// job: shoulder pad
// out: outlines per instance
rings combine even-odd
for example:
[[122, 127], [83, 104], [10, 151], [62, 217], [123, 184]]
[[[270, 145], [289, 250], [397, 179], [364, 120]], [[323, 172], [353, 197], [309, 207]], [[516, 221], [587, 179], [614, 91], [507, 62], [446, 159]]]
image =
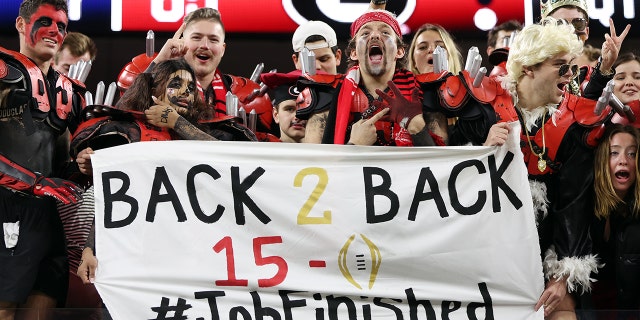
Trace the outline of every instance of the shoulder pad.
[[21, 53], [4, 48], [0, 46], [0, 61], [2, 59], [7, 66], [11, 66], [22, 74], [23, 77], [29, 77], [23, 83], [28, 87], [24, 88], [32, 93], [33, 98], [35, 98], [38, 104], [37, 108], [44, 112], [48, 112], [50, 109], [50, 104], [45, 84], [44, 76], [41, 70], [27, 57]]
[[572, 120], [585, 127], [596, 127], [602, 125], [607, 120], [608, 120], [611, 113], [611, 107], [607, 105], [603, 112], [598, 115], [594, 113], [594, 111], [597, 101], [577, 96], [566, 92], [563, 100], [554, 116], [554, 121], [572, 121]]
[[414, 75], [415, 79], [419, 84], [426, 83], [440, 82], [446, 80], [444, 79], [452, 75], [451, 73], [445, 70], [441, 71], [443, 72], [438, 73], [434, 73], [432, 72]]
[[256, 130], [265, 131], [269, 131], [273, 120], [272, 112], [273, 106], [269, 97], [268, 94], [254, 96], [250, 101], [247, 97], [255, 90], [260, 90], [260, 85], [254, 81], [244, 77], [225, 74], [231, 81], [230, 87], [229, 91], [238, 97], [238, 100], [242, 105], [248, 115], [253, 109], [258, 114], [258, 118], [263, 127], [261, 129], [258, 125]]
[[446, 79], [441, 85], [438, 91], [442, 103], [445, 108], [451, 110], [455, 110], [460, 108], [468, 100], [469, 96], [462, 79], [456, 76], [451, 76]]
[[59, 118], [63, 120], [67, 118], [69, 113], [72, 109], [73, 84], [71, 80], [67, 77], [63, 75], [59, 75], [56, 84], [56, 113]]
[[121, 90], [123, 92], [130, 87], [133, 82], [137, 76], [145, 71], [149, 66], [153, 60], [157, 56], [157, 52], [151, 57], [149, 57], [144, 53], [134, 57], [131, 62], [127, 63], [123, 68], [118, 75], [117, 80], [117, 85]]
[[481, 83], [479, 87], [473, 87], [473, 80], [470, 75], [467, 71], [462, 71], [459, 76], [464, 80], [463, 83], [473, 98], [482, 103], [490, 103], [494, 101], [497, 95], [503, 94], [505, 90], [502, 87], [500, 83], [493, 78], [488, 77], [484, 76]]
[[17, 83], [23, 80], [24, 78], [23, 74], [20, 71], [20, 70], [15, 67], [11, 65], [6, 64], [4, 61], [0, 59], [0, 79], [2, 82], [9, 83]]

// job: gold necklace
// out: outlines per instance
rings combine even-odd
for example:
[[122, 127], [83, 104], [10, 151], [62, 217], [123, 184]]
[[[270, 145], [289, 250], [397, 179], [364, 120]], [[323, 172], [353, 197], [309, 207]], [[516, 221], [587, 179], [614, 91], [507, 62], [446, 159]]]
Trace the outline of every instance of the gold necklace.
[[542, 139], [543, 145], [542, 150], [539, 154], [534, 151], [526, 124], [526, 119], [524, 119], [525, 121], [524, 126], [525, 132], [530, 149], [533, 154], [534, 155], [538, 157], [538, 160], [537, 167], [540, 172], [544, 172], [547, 166], [546, 162], [543, 158], [546, 148], [545, 138], [544, 131], [545, 120], [546, 110], [543, 114], [541, 126], [542, 134]]

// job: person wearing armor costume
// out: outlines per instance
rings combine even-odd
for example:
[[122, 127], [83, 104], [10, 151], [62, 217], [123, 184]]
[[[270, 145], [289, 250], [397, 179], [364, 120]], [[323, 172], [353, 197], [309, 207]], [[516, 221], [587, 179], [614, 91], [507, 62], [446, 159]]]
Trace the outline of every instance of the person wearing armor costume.
[[548, 17], [541, 23], [525, 27], [515, 38], [511, 46], [506, 66], [507, 74], [500, 83], [493, 77], [483, 77], [477, 87], [466, 70], [456, 76], [441, 74], [422, 75], [418, 77], [424, 93], [423, 103], [428, 110], [444, 112], [447, 116], [458, 116], [458, 121], [451, 135], [451, 144], [502, 145], [507, 138], [513, 121], [519, 121], [521, 128], [521, 146], [529, 176], [538, 229], [546, 286], [534, 309], [544, 306], [545, 317], [552, 319], [576, 319], [575, 306], [577, 296], [591, 289], [590, 273], [597, 271], [598, 263], [596, 256], [592, 254], [589, 233], [589, 222], [593, 207], [593, 151], [604, 131], [604, 124], [612, 118], [612, 109], [607, 105], [600, 114], [593, 114], [597, 101], [574, 95], [568, 91], [567, 85], [578, 72], [578, 66], [573, 63], [582, 50], [582, 42], [573, 35], [573, 25]]
[[330, 108], [327, 125], [322, 142], [340, 144], [348, 142], [352, 125], [361, 120], [365, 121], [378, 112], [389, 107], [389, 112], [386, 121], [376, 121], [375, 125], [378, 138], [375, 145], [396, 145], [400, 146], [421, 145], [443, 145], [446, 138], [446, 119], [442, 118], [439, 128], [445, 128], [436, 135], [431, 129], [438, 127], [426, 123], [431, 117], [423, 116], [422, 105], [419, 98], [420, 94], [412, 73], [405, 69], [406, 57], [399, 24], [392, 14], [384, 10], [371, 10], [358, 17], [351, 26], [351, 38], [347, 50], [351, 63], [345, 78], [337, 80], [332, 86], [336, 88], [323, 95], [313, 94], [309, 96], [327, 97], [323, 99], [307, 99], [306, 106], [297, 112], [299, 119], [302, 110]]
[[[322, 73], [315, 75], [303, 74], [299, 69], [285, 74], [279, 73], [265, 73], [261, 75], [262, 82], [272, 88], [269, 95], [274, 98], [273, 104], [278, 108], [292, 108], [290, 113], [285, 110], [279, 110], [277, 114], [281, 117], [280, 121], [286, 120], [292, 123], [305, 123], [308, 127], [301, 133], [292, 127], [281, 126], [284, 136], [295, 135], [304, 143], [321, 143], [322, 136], [324, 127], [322, 119], [326, 119], [329, 103], [332, 98], [335, 86], [343, 76], [339, 75], [330, 75]], [[362, 119], [352, 125], [351, 134], [348, 144], [357, 145], [372, 145], [377, 139], [376, 127], [372, 125], [388, 113], [388, 107], [366, 120]], [[316, 125], [309, 129], [309, 122], [316, 119]], [[274, 119], [277, 112], [274, 111]]]
[[[215, 140], [216, 134], [208, 135], [190, 124], [195, 123], [202, 118], [202, 114], [212, 112], [200, 101], [200, 95], [196, 93], [195, 74], [188, 64], [182, 59], [172, 59], [157, 64], [154, 68], [152, 73], [145, 73], [138, 75], [114, 108], [106, 106], [89, 106], [86, 113], [87, 121], [83, 122], [72, 139], [71, 148], [72, 154], [79, 151], [99, 149], [133, 142], [162, 141], [181, 139], [200, 140]], [[89, 270], [94, 252], [93, 246], [89, 245], [83, 251], [82, 262], [78, 268], [78, 274], [84, 283], [89, 283]], [[157, 120], [150, 121], [147, 112], [156, 107], [161, 113]], [[90, 161], [80, 166], [83, 173], [91, 174]], [[225, 136], [230, 133], [220, 133]], [[166, 127], [172, 127], [171, 131]]]
[[[588, 305], [597, 310], [621, 310], [619, 311], [598, 311], [599, 318], [614, 319], [635, 319], [640, 308], [640, 262], [638, 258], [640, 251], [640, 192], [637, 151], [640, 144], [640, 133], [637, 128], [631, 125], [613, 124], [608, 127], [602, 140], [596, 151], [594, 171], [595, 171], [595, 213], [591, 227], [591, 233], [595, 251], [605, 266], [593, 277], [599, 280], [595, 283]], [[625, 314], [624, 310], [636, 310]]]
[[184, 21], [173, 37], [166, 42], [147, 70], [151, 70], [155, 64], [165, 60], [183, 57], [194, 70], [197, 78], [197, 88], [203, 100], [214, 112], [212, 118], [207, 121], [214, 123], [227, 120], [236, 121], [235, 116], [227, 115], [226, 94], [230, 92], [236, 95], [239, 101], [238, 108], [243, 107], [248, 115], [254, 109], [258, 115], [258, 121], [256, 128], [260, 141], [269, 141], [275, 138], [271, 135], [272, 107], [269, 96], [252, 94], [256, 89], [260, 89], [259, 85], [249, 79], [222, 73], [218, 68], [225, 51], [225, 31], [219, 13], [216, 9], [206, 7], [197, 9], [184, 17]]
[[66, 0], [26, 0], [21, 3], [16, 25], [20, 40], [20, 53], [0, 47], [0, 130], [3, 136], [0, 149], [0, 201], [4, 209], [0, 210], [0, 219], [3, 224], [4, 237], [0, 244], [0, 319], [13, 319], [16, 314], [15, 307], [30, 308], [18, 314], [29, 316], [37, 313], [44, 317], [48, 309], [64, 302], [68, 280], [67, 260], [62, 226], [56, 210], [55, 199], [65, 203], [75, 202], [79, 200], [81, 190], [73, 183], [53, 177], [62, 165], [54, 162], [55, 153], [69, 150], [55, 150], [56, 138], [68, 128], [75, 131], [84, 102], [82, 98], [83, 85], [58, 74], [50, 65], [65, 36], [68, 22]]
[[506, 67], [508, 72], [503, 84], [513, 99], [510, 103], [503, 101], [494, 105], [496, 124], [491, 127], [484, 145], [502, 145], [510, 128], [504, 121], [519, 120], [522, 129], [521, 144], [529, 176], [538, 227], [546, 286], [535, 308], [544, 307], [545, 317], [552, 319], [575, 319], [576, 296], [589, 291], [591, 287], [591, 273], [597, 271], [598, 261], [592, 251], [589, 233], [589, 222], [593, 212], [593, 150], [603, 132], [604, 124], [610, 118], [611, 110], [608, 106], [599, 116], [594, 114], [595, 101], [571, 94], [566, 88], [571, 79], [577, 75], [578, 67], [573, 63], [582, 50], [582, 42], [573, 35], [573, 25], [547, 17], [541, 24], [527, 26], [519, 33], [511, 47]]

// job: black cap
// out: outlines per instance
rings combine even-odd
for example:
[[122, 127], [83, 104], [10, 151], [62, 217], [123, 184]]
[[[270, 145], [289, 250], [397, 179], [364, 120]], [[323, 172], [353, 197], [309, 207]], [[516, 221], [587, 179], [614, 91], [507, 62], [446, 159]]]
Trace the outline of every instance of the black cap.
[[272, 99], [272, 105], [275, 107], [280, 103], [287, 100], [296, 100], [298, 96], [299, 92], [295, 84], [293, 85], [281, 85], [274, 88], [269, 91], [269, 95]]

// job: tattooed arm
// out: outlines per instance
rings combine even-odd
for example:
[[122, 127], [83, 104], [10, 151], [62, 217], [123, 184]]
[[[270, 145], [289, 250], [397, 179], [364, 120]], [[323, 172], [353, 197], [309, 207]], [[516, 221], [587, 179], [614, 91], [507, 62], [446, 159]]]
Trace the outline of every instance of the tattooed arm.
[[318, 144], [322, 143], [322, 139], [326, 126], [327, 119], [328, 115], [328, 111], [314, 114], [310, 117], [307, 123], [305, 132], [305, 136], [303, 140], [304, 143], [313, 143]]
[[214, 141], [219, 140], [214, 137], [204, 132], [188, 121], [184, 117], [180, 116], [177, 120], [173, 129], [179, 136], [186, 140], [201, 140]]
[[183, 139], [188, 140], [205, 140], [212, 141], [219, 140], [204, 132], [180, 115], [176, 111], [173, 107], [165, 105], [155, 105], [144, 111], [146, 118], [149, 123], [159, 127], [171, 129]]

